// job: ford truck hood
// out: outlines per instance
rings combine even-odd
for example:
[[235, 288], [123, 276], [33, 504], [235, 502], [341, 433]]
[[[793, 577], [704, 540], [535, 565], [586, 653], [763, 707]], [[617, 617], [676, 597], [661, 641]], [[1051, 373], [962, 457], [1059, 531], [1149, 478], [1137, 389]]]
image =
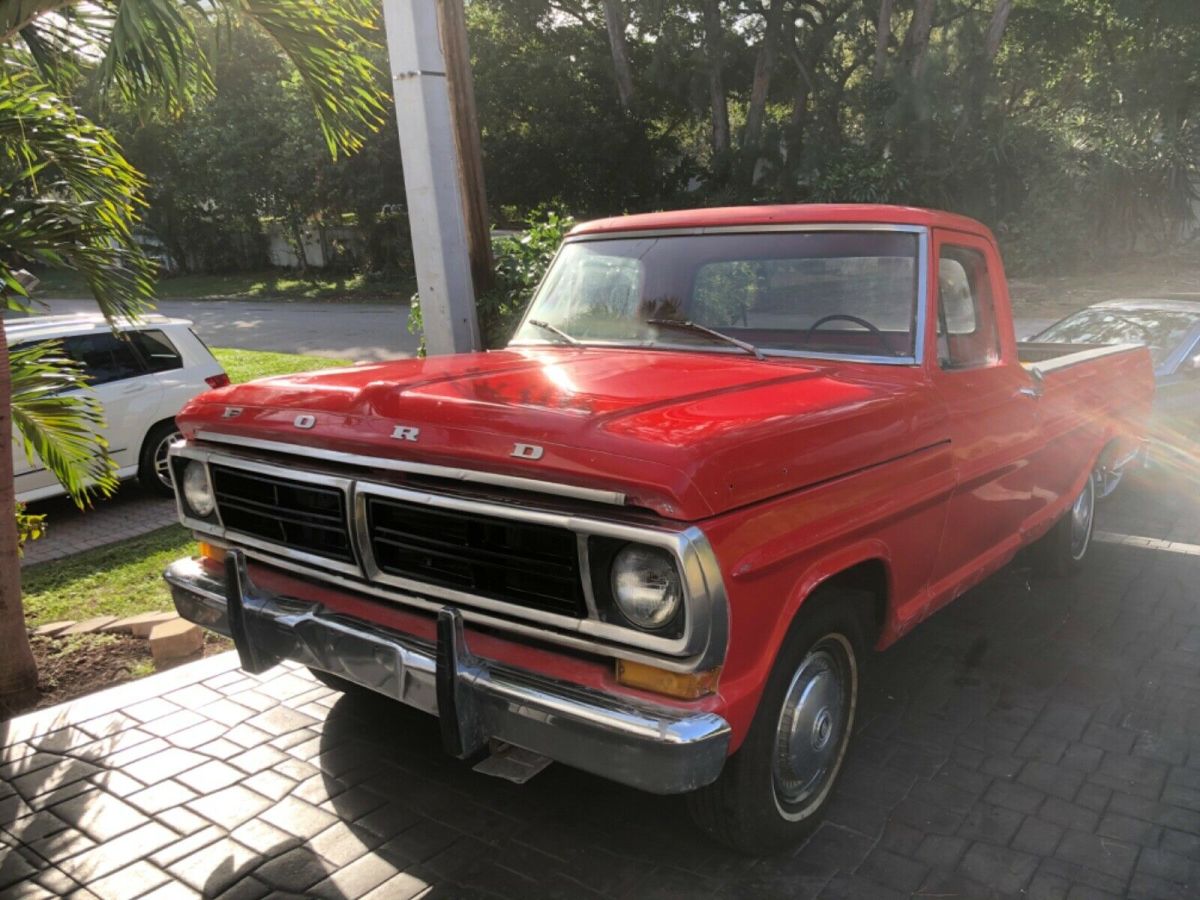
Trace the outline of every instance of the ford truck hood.
[[737, 354], [563, 347], [513, 350], [376, 364], [265, 379], [208, 392], [189, 402], [177, 419], [188, 438], [214, 433], [485, 471], [625, 493], [627, 503], [679, 520], [697, 520], [898, 458], [928, 443], [930, 411], [919, 368], [779, 358], [762, 361]]

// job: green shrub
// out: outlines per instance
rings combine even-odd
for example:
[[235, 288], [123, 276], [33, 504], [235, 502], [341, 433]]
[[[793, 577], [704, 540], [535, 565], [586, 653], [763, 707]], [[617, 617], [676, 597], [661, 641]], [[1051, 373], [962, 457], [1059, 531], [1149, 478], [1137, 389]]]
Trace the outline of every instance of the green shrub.
[[[507, 235], [493, 239], [495, 283], [492, 289], [476, 299], [476, 306], [482, 343], [485, 348], [503, 347], [512, 335], [532, 296], [564, 237], [574, 224], [574, 219], [558, 207], [541, 207], [529, 215], [525, 222], [526, 228], [515, 235]], [[418, 295], [413, 295], [408, 325], [410, 333], [421, 334], [423, 323]], [[425, 343], [422, 337], [419, 355], [425, 356]]]

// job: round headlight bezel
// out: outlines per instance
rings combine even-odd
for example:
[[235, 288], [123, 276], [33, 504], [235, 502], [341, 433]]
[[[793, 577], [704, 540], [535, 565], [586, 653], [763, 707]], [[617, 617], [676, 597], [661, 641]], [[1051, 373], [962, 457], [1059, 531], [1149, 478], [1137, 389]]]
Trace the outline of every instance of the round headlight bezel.
[[[684, 607], [684, 590], [678, 562], [673, 554], [664, 548], [642, 543], [628, 543], [613, 554], [609, 575], [609, 586], [614, 608], [625, 621], [642, 631], [657, 633], [669, 629], [678, 621]], [[664, 599], [657, 601], [652, 599], [653, 590], [660, 585]], [[658, 578], [645, 578], [646, 571], [657, 572]], [[637, 569], [642, 569], [642, 578], [637, 577]], [[651, 609], [657, 603], [659, 609]]]
[[214, 494], [206, 465], [198, 460], [189, 460], [183, 470], [180, 489], [183, 501], [189, 514], [196, 518], [207, 519], [213, 515], [216, 507]]

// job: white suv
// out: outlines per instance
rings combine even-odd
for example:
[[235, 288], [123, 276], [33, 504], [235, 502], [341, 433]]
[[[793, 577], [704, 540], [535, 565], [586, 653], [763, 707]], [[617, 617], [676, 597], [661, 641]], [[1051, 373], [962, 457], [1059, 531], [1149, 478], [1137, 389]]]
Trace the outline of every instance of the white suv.
[[[179, 435], [173, 419], [187, 400], [207, 390], [229, 384], [229, 378], [201, 340], [191, 331], [191, 321], [148, 315], [134, 324], [119, 324], [115, 335], [110, 325], [99, 315], [84, 314], [4, 319], [3, 326], [11, 350], [50, 340], [60, 341], [66, 354], [79, 363], [90, 381], [92, 391], [103, 406], [107, 426], [103, 432], [121, 479], [136, 476], [146, 488], [166, 496], [174, 495], [166, 460], [169, 445]], [[13, 458], [17, 501], [28, 502], [66, 493], [54, 476], [40, 464], [31, 465], [14, 434]]]

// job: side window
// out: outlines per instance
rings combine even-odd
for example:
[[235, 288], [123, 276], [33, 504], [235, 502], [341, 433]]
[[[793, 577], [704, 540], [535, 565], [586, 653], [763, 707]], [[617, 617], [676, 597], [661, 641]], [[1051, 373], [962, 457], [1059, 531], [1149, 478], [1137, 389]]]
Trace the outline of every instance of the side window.
[[939, 260], [938, 317], [938, 358], [943, 369], [961, 369], [992, 365], [999, 361], [1000, 351], [991, 283], [984, 255], [976, 250], [952, 246], [943, 246]]
[[150, 372], [158, 373], [182, 368], [183, 362], [180, 353], [166, 335], [161, 330], [131, 331], [128, 336]]
[[63, 341], [66, 352], [81, 365], [91, 384], [95, 386], [143, 375], [146, 370], [132, 344], [125, 336], [118, 336], [108, 332], [68, 337]]

